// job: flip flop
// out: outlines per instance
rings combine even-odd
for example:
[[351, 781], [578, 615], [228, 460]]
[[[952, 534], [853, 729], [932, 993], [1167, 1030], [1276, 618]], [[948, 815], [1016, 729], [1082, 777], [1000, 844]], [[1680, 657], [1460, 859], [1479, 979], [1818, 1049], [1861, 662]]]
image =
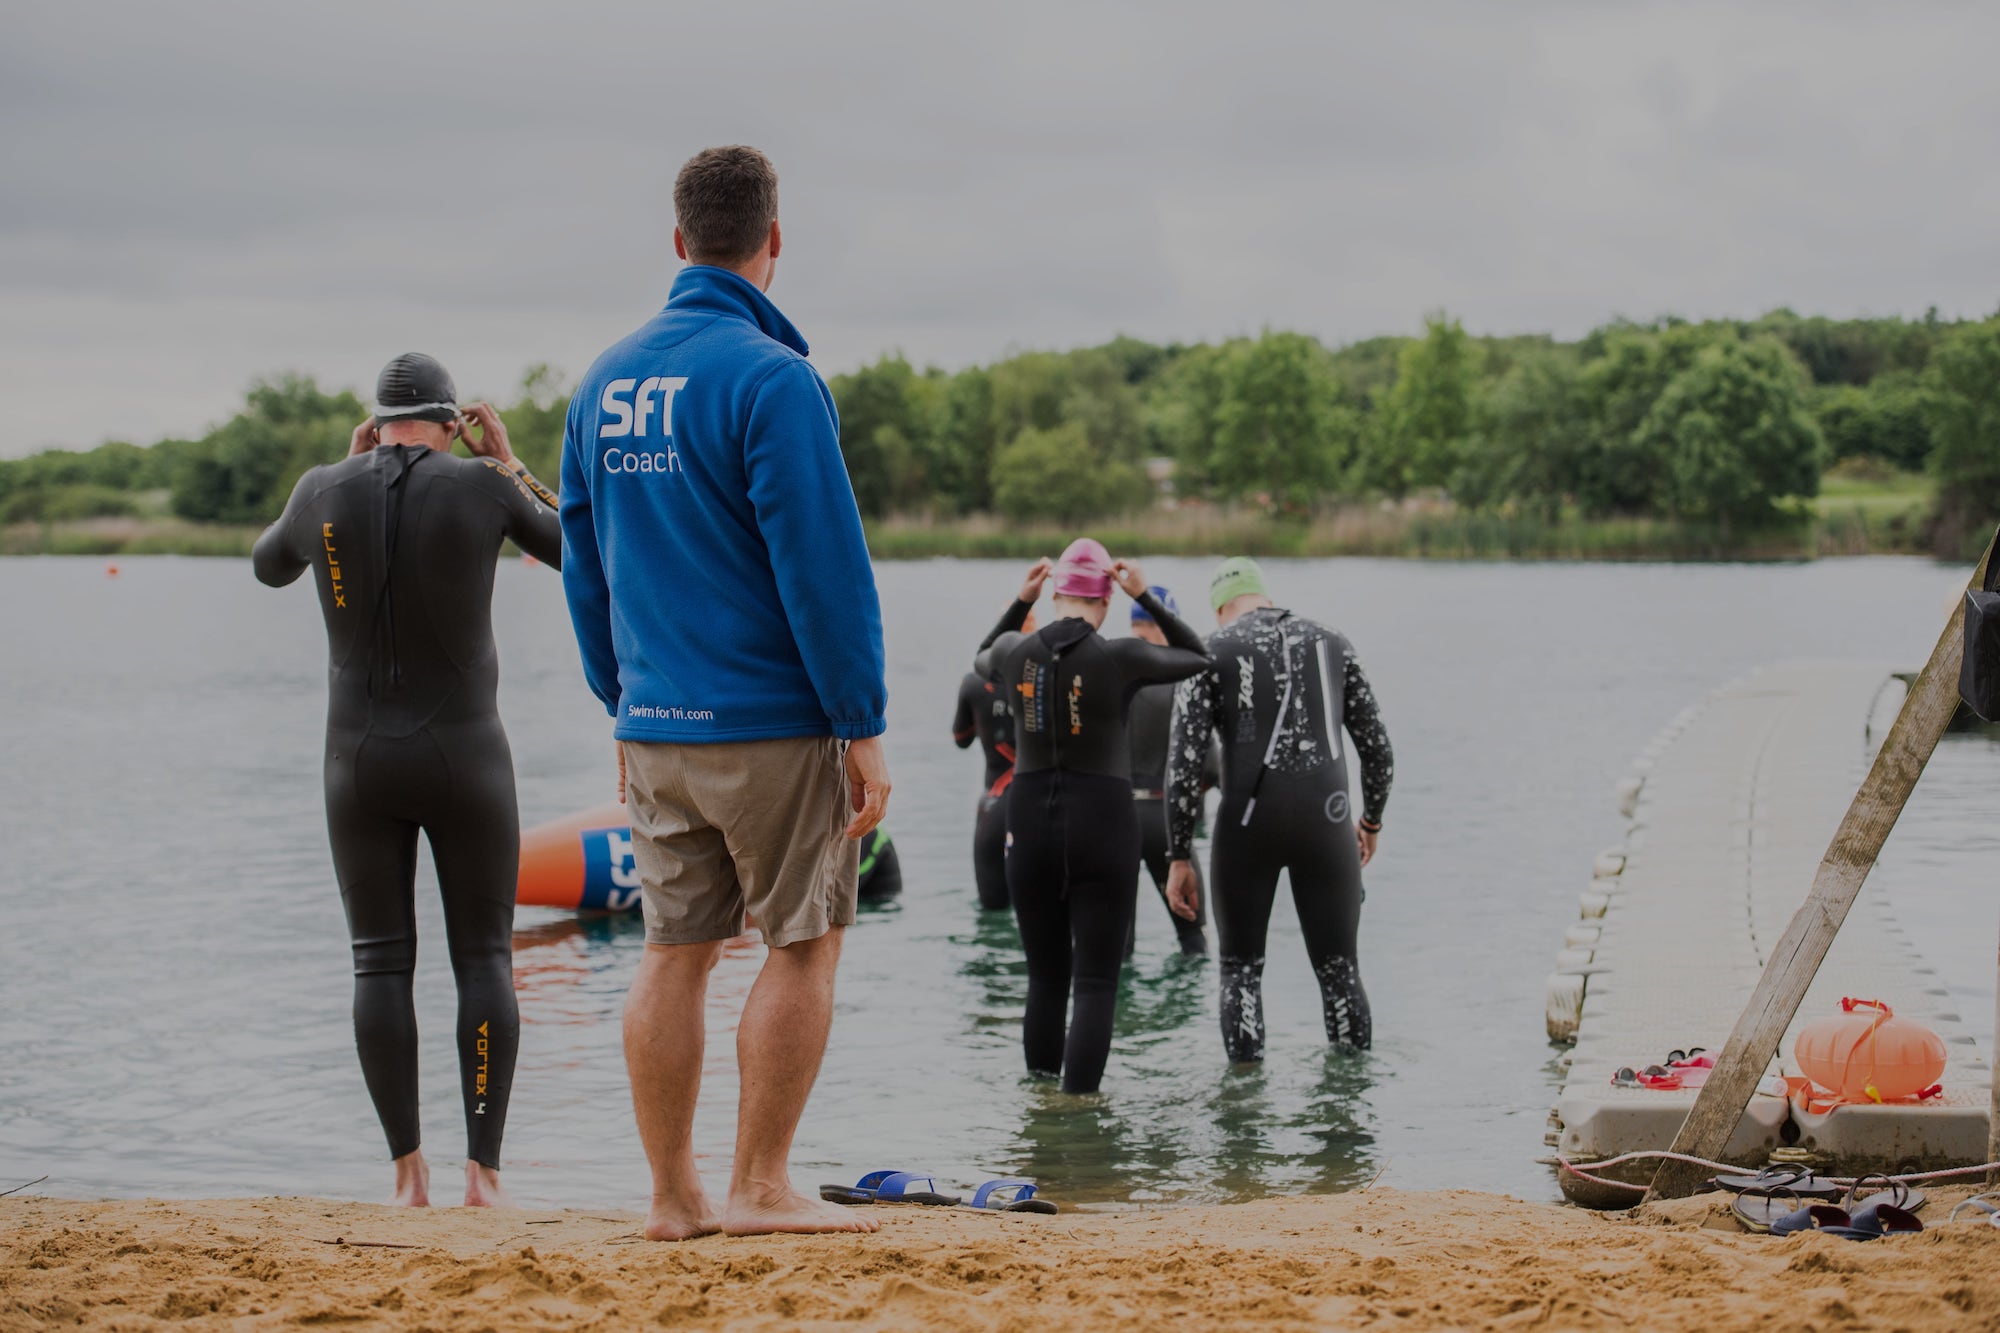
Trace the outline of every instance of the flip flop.
[[1849, 1226], [1833, 1225], [1820, 1227], [1825, 1233], [1856, 1241], [1870, 1241], [1892, 1234], [1921, 1233], [1924, 1229], [1922, 1223], [1912, 1213], [1890, 1204], [1884, 1203], [1867, 1207], [1853, 1214]]
[[1826, 1204], [1817, 1204], [1804, 1207], [1772, 1221], [1769, 1230], [1772, 1235], [1792, 1235], [1814, 1230], [1853, 1229], [1853, 1219], [1842, 1209]]
[[823, 1185], [819, 1188], [820, 1197], [826, 1201], [855, 1206], [878, 1203], [908, 1203], [941, 1206], [957, 1205], [960, 1197], [937, 1192], [934, 1178], [925, 1173], [877, 1171], [863, 1176], [855, 1186]]
[[1056, 1214], [1059, 1210], [1055, 1203], [1037, 1197], [1037, 1186], [1027, 1181], [1012, 1179], [998, 1179], [985, 1182], [975, 1189], [970, 1206], [975, 1209], [1046, 1214]]
[[1788, 1193], [1802, 1198], [1832, 1200], [1842, 1196], [1843, 1187], [1813, 1175], [1809, 1167], [1796, 1163], [1778, 1163], [1766, 1167], [1751, 1175], [1720, 1175], [1710, 1178], [1708, 1184], [1715, 1188], [1739, 1194], [1767, 1195]]
[[1757, 1234], [1769, 1234], [1778, 1220], [1792, 1215], [1807, 1206], [1800, 1197], [1788, 1189], [1769, 1192], [1745, 1192], [1736, 1194], [1731, 1205], [1731, 1213], [1745, 1230]]
[[[1927, 1201], [1927, 1196], [1905, 1184], [1882, 1174], [1859, 1177], [1849, 1190], [1842, 1204], [1850, 1213], [1858, 1215], [1862, 1211], [1874, 1206], [1889, 1205], [1913, 1213], [1922, 1209]], [[1864, 1198], [1857, 1198], [1863, 1188], [1872, 1182], [1880, 1182], [1885, 1188]]]
[[1990, 1191], [1968, 1197], [1954, 1206], [1946, 1221], [1956, 1221], [1963, 1210], [1972, 1208], [1986, 1215], [1986, 1220], [1996, 1227], [2000, 1227], [2000, 1205], [1992, 1201], [2000, 1196], [2000, 1191]]

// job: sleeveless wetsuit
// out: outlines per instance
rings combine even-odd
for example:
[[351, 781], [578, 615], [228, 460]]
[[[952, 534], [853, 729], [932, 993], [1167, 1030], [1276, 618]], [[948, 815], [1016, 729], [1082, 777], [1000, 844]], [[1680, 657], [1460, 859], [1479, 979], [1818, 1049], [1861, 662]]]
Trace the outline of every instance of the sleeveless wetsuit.
[[1065, 618], [1027, 637], [1018, 632], [1031, 607], [1017, 600], [985, 643], [975, 671], [995, 670], [1015, 720], [1015, 775], [1007, 796], [1007, 882], [1026, 956], [1029, 984], [1022, 1040], [1030, 1072], [1062, 1075], [1064, 1091], [1089, 1092], [1098, 1089], [1109, 1053], [1120, 970], [1134, 910], [1140, 837], [1133, 809], [1127, 712], [1133, 694], [1141, 685], [1186, 679], [1210, 664], [1199, 637], [1148, 593], [1141, 601], [1173, 646], [1160, 647], [1135, 638], [1105, 639], [1083, 619]]
[[985, 910], [1002, 910], [1009, 906], [1005, 875], [1006, 792], [1013, 773], [1012, 725], [1006, 698], [994, 681], [970, 672], [961, 681], [953, 727], [953, 742], [963, 750], [977, 740], [985, 758], [983, 788], [977, 809], [973, 847], [975, 879], [980, 906]]
[[504, 538], [553, 568], [561, 565], [560, 531], [552, 497], [526, 473], [421, 447], [385, 446], [303, 475], [282, 515], [255, 543], [252, 564], [260, 581], [282, 587], [312, 568], [330, 643], [329, 707], [323, 781], [333, 859], [350, 930], [356, 979], [353, 1015], [363, 1073], [394, 1158], [419, 1147], [417, 1029], [412, 993], [416, 948], [414, 882], [419, 829], [429, 840], [440, 884], [449, 950], [459, 995], [457, 1036], [470, 1159], [497, 1168], [518, 1042], [518, 1016], [512, 984], [511, 937], [519, 851], [518, 815], [510, 750], [496, 707], [497, 661], [489, 612], [495, 565]]
[[1212, 732], [1223, 739], [1222, 793], [1213, 836], [1211, 875], [1221, 977], [1221, 1017], [1226, 1050], [1234, 1062], [1261, 1059], [1264, 1037], [1261, 983], [1267, 930], [1279, 872], [1287, 870], [1306, 946], [1320, 986], [1328, 1041], [1365, 1049], [1371, 1042], [1371, 1014], [1358, 969], [1357, 936], [1363, 889], [1341, 738], [1342, 726], [1351, 736], [1360, 766], [1365, 818], [1380, 822], [1392, 781], [1393, 753], [1371, 689], [1346, 638], [1284, 610], [1269, 608], [1248, 613], [1208, 638], [1215, 668], [1182, 684], [1176, 703], [1169, 796], [1170, 846], [1174, 859], [1191, 859], [1194, 828], [1200, 813], [1199, 778]]
[[[1170, 683], [1141, 687], [1134, 695], [1127, 718], [1130, 737], [1134, 812], [1140, 832], [1142, 868], [1154, 884], [1160, 900], [1165, 905], [1169, 860], [1165, 794], [1172, 711], [1177, 687]], [[1194, 922], [1167, 911], [1184, 955], [1206, 955], [1207, 941], [1203, 928], [1206, 920], [1207, 894], [1203, 885]], [[1212, 771], [1219, 760], [1212, 749], [1209, 765]], [[1213, 771], [1206, 775], [1207, 786], [1215, 785]], [[1134, 946], [1129, 939], [1125, 956], [1132, 956]], [[1201, 884], [1200, 868], [1196, 862], [1197, 884]]]
[[899, 896], [903, 888], [899, 856], [887, 830], [879, 825], [861, 841], [859, 852], [857, 894], [860, 901], [883, 902]]

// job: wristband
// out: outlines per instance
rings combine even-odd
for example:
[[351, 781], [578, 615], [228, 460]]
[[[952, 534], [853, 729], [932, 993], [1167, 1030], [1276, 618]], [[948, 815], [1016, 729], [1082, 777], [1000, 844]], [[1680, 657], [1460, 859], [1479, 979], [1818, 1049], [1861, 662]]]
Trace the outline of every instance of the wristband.
[[1361, 830], [1370, 834], [1379, 834], [1382, 828], [1382, 823], [1364, 817], [1359, 823]]

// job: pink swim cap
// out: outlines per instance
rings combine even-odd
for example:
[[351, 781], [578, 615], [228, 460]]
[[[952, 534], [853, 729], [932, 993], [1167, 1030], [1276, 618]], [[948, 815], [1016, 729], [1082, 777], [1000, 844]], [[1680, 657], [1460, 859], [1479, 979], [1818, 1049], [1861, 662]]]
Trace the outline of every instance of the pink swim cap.
[[1109, 599], [1112, 590], [1111, 559], [1105, 547], [1093, 538], [1079, 538], [1066, 548], [1056, 565], [1053, 576], [1054, 591], [1056, 595], [1092, 600]]

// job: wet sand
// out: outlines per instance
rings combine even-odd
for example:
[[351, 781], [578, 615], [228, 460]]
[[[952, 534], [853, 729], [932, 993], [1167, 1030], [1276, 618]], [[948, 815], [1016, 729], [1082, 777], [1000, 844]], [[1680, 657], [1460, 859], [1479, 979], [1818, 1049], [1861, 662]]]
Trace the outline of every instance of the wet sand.
[[1934, 1193], [1924, 1235], [1860, 1244], [1815, 1235], [1779, 1240], [1740, 1233], [1713, 1196], [1619, 1217], [1466, 1192], [1373, 1190], [1222, 1206], [1048, 1217], [909, 1207], [878, 1208], [883, 1229], [874, 1236], [711, 1238], [670, 1246], [638, 1239], [636, 1215], [602, 1211], [401, 1209], [309, 1199], [79, 1202], [22, 1197], [0, 1200], [0, 1330], [368, 1326], [449, 1330], [653, 1327], [967, 1329], [1020, 1330], [1267, 1327], [1771, 1329], [1904, 1329], [2000, 1327], [2000, 1228], [1943, 1218], [1968, 1189]]

